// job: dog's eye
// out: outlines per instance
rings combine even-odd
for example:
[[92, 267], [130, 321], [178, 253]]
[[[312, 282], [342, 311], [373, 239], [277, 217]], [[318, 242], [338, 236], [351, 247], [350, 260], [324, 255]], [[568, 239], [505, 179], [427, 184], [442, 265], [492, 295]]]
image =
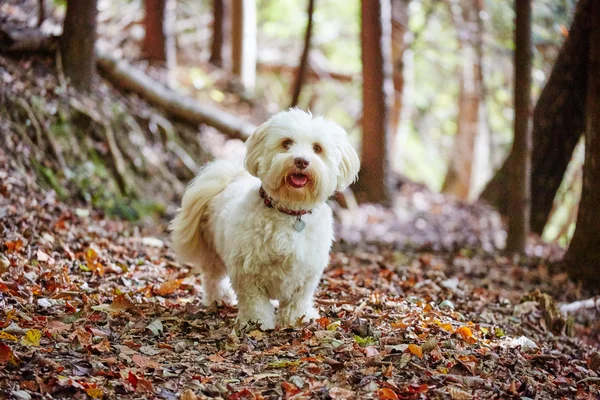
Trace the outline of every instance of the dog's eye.
[[287, 140], [283, 141], [282, 145], [285, 149], [289, 149], [292, 145], [294, 143], [293, 140], [289, 139], [285, 139]]
[[314, 144], [313, 147], [313, 149], [316, 154], [320, 154], [322, 151], [322, 147], [318, 144]]

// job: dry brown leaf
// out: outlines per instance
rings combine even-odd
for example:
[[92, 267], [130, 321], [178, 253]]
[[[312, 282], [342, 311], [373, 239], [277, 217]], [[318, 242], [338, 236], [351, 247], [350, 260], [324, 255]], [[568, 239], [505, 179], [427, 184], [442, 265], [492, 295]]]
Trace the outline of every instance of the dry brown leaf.
[[420, 358], [423, 358], [423, 351], [421, 346], [414, 344], [409, 344], [408, 346], [408, 350], [414, 355]]
[[180, 400], [197, 400], [198, 398], [196, 394], [191, 390], [193, 389], [186, 389], [182, 394], [180, 398]]
[[450, 386], [449, 391], [450, 395], [453, 400], [471, 400], [474, 396], [468, 392], [465, 391], [454, 386]]
[[143, 369], [152, 368], [157, 369], [161, 366], [160, 365], [154, 361], [146, 357], [139, 354], [136, 354], [132, 356], [132, 361], [136, 364], [141, 368]]
[[380, 400], [397, 400], [399, 399], [396, 393], [392, 390], [388, 388], [381, 388], [377, 390], [377, 395]]
[[178, 290], [181, 285], [183, 281], [183, 279], [175, 279], [177, 280], [173, 280], [167, 281], [163, 283], [158, 287], [153, 289], [154, 294], [160, 296], [167, 296], [174, 293], [177, 289]]

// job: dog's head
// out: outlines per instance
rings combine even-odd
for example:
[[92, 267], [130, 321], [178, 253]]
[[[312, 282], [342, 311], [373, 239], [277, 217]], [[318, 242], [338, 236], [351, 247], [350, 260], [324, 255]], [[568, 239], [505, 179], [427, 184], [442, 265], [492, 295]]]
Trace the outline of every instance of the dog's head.
[[245, 168], [253, 175], [261, 179], [263, 186], [269, 195], [283, 206], [294, 209], [303, 208], [311, 208], [323, 202], [335, 192], [342, 190], [351, 184], [356, 179], [360, 166], [358, 155], [349, 142], [345, 130], [338, 125], [321, 117], [314, 117], [308, 113], [295, 108], [288, 111], [278, 113], [258, 128], [254, 134], [247, 140], [247, 154], [245, 160]]

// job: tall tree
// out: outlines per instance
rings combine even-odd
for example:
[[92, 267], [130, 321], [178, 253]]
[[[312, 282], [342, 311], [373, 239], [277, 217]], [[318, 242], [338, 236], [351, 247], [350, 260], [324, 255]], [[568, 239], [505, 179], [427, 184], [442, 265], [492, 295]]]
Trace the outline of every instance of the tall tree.
[[[569, 33], [559, 53], [556, 63], [535, 107], [533, 117], [533, 136], [531, 194], [531, 231], [541, 234], [548, 219], [554, 199], [575, 147], [584, 130], [585, 122], [585, 102], [587, 90], [588, 65], [587, 60], [582, 54], [587, 54], [589, 45], [589, 18], [590, 0], [579, 0]], [[504, 216], [508, 211], [507, 199], [505, 195], [510, 179], [510, 168], [515, 156], [511, 153], [502, 167], [491, 180], [480, 197], [497, 208]]]
[[531, 174], [531, 136], [529, 120], [529, 111], [531, 103], [531, 61], [532, 57], [531, 40], [531, 0], [515, 0], [516, 17], [515, 34], [514, 75], [515, 79], [514, 88], [514, 138], [512, 151], [514, 159], [510, 180], [511, 186], [508, 192], [509, 219], [507, 243], [506, 248], [508, 252], [525, 253], [526, 240], [529, 233]]
[[223, 58], [222, 51], [223, 53], [225, 18], [226, 13], [225, 8], [225, 0], [213, 0], [213, 19], [211, 51], [211, 55], [209, 60], [214, 66], [223, 67]]
[[401, 121], [402, 109], [402, 101], [404, 93], [405, 80], [404, 75], [404, 56], [407, 45], [407, 37], [409, 17], [409, 8], [410, 0], [396, 0], [392, 2], [392, 55], [393, 73], [394, 95], [393, 106], [390, 117], [390, 122], [391, 136], [390, 143], [394, 146], [396, 142], [396, 138]]
[[94, 50], [96, 38], [97, 0], [68, 0], [62, 35], [60, 39], [60, 48], [62, 59], [62, 63], [65, 75], [76, 89], [83, 91], [89, 91], [92, 85], [92, 81], [95, 71], [95, 54]]
[[574, 235], [565, 259], [569, 274], [576, 279], [580, 279], [598, 290], [600, 283], [600, 236], [597, 231], [600, 226], [600, 213], [598, 209], [600, 202], [600, 1], [590, 1], [589, 14], [590, 20], [589, 43], [594, 43], [588, 49], [588, 87], [586, 103], [585, 144], [585, 160], [583, 170], [583, 181], [582, 192]]
[[232, 72], [239, 80], [243, 88], [247, 93], [251, 93], [254, 89], [256, 76], [257, 53], [256, 0], [232, 0], [231, 8], [232, 20], [231, 18], [232, 32]]
[[307, 26], [305, 34], [303, 50], [298, 68], [296, 73], [292, 96], [291, 107], [297, 106], [302, 88], [308, 65], [308, 58], [310, 50], [313, 26], [314, 0], [308, 0], [307, 22]]
[[389, 113], [392, 90], [393, 90], [391, 60], [391, 7], [390, 0], [361, 0], [361, 36], [363, 89], [363, 106], [362, 129], [363, 133], [362, 150], [362, 163], [358, 188], [361, 199], [369, 202], [388, 203], [390, 199], [388, 172], [389, 154]]
[[484, 122], [481, 118], [483, 102], [483, 80], [482, 59], [483, 25], [481, 20], [482, 0], [463, 0], [456, 3], [449, 3], [453, 23], [456, 28], [459, 46], [463, 61], [460, 67], [460, 80], [457, 122], [457, 131], [455, 139], [454, 148], [442, 190], [443, 192], [452, 194], [462, 199], [467, 199], [471, 193], [473, 178], [473, 169], [475, 158], [475, 146], [478, 136], [484, 128]]
[[144, 58], [153, 61], [163, 62], [168, 69], [170, 69], [175, 66], [175, 43], [172, 30], [175, 16], [175, 4], [174, 0], [144, 0], [145, 10], [145, 16], [144, 20], [145, 34], [142, 46], [142, 51]]

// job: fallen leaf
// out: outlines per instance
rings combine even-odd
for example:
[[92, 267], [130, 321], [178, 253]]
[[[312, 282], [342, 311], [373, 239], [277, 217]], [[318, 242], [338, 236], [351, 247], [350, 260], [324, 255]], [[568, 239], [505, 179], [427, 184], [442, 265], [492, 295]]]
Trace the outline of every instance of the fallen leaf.
[[85, 391], [89, 396], [95, 399], [102, 399], [104, 395], [104, 393], [102, 389], [98, 387], [94, 387], [90, 388], [87, 388]]
[[136, 354], [132, 356], [132, 361], [140, 367], [140, 368], [145, 369], [150, 368], [157, 369], [161, 366], [158, 363], [144, 356], [137, 354]]
[[420, 358], [423, 358], [423, 351], [421, 346], [414, 344], [409, 344], [408, 346], [408, 350], [414, 355]]
[[22, 390], [18, 390], [16, 391], [12, 391], [10, 392], [13, 397], [18, 400], [28, 400], [32, 399], [31, 395], [26, 391]]
[[376, 355], [380, 353], [379, 352], [375, 347], [371, 346], [367, 346], [366, 348], [365, 346], [365, 354], [367, 357], [371, 357]]
[[380, 400], [397, 400], [398, 398], [397, 394], [392, 390], [388, 388], [381, 388], [377, 390], [377, 395]]
[[103, 304], [90, 307], [96, 311], [120, 312], [125, 310], [134, 308], [135, 306], [124, 293], [119, 295], [117, 295], [111, 304]]
[[35, 347], [40, 346], [40, 341], [42, 334], [42, 332], [36, 329], [31, 329], [27, 331], [23, 337], [21, 337], [20, 343], [25, 346], [33, 346]]
[[334, 387], [330, 388], [328, 393], [330, 397], [334, 400], [341, 400], [352, 399], [356, 398], [356, 393], [353, 391], [346, 389], [338, 387]]
[[99, 352], [110, 352], [111, 350], [110, 343], [108, 340], [104, 340], [99, 343], [95, 345], [92, 346], [92, 349], [94, 349], [98, 351]]
[[129, 371], [128, 374], [127, 381], [132, 385], [134, 389], [137, 389], [138, 382], [139, 380], [138, 378], [133, 372]]
[[146, 328], [152, 332], [154, 336], [158, 336], [162, 334], [164, 328], [160, 320], [156, 319], [150, 323]]
[[465, 391], [454, 386], [450, 386], [449, 391], [450, 395], [453, 400], [470, 400], [474, 397], [471, 394]]
[[262, 331], [258, 330], [254, 330], [246, 335], [260, 341], [261, 340], [263, 339], [264, 335], [264, 334]]
[[42, 251], [38, 249], [37, 252], [37, 260], [41, 262], [47, 263], [49, 265], [53, 265], [55, 264], [55, 260], [50, 256]]
[[180, 400], [197, 400], [198, 398], [194, 392], [190, 389], [186, 389], [182, 394], [180, 398]]
[[18, 341], [18, 338], [15, 336], [5, 332], [1, 331], [0, 332], [0, 339], [2, 339], [12, 341]]
[[136, 392], [141, 393], [150, 393], [154, 391], [152, 382], [149, 380], [139, 377], [138, 378]]
[[467, 326], [460, 326], [456, 331], [456, 333], [460, 335], [463, 339], [469, 343], [475, 343], [476, 339], [473, 335], [473, 333], [471, 329]]
[[284, 381], [281, 384], [281, 385], [284, 391], [286, 397], [291, 397], [299, 393], [300, 393], [300, 389], [295, 385], [291, 383]]
[[172, 294], [177, 290], [178, 290], [181, 285], [183, 281], [183, 279], [176, 279], [178, 280], [173, 280], [167, 281], [163, 283], [157, 288], [153, 289], [154, 294], [157, 295], [162, 296], [166, 296]]
[[4, 365], [2, 364], [10, 363], [17, 367], [18, 364], [18, 359], [14, 354], [9, 346], [2, 343], [0, 343], [0, 364]]

